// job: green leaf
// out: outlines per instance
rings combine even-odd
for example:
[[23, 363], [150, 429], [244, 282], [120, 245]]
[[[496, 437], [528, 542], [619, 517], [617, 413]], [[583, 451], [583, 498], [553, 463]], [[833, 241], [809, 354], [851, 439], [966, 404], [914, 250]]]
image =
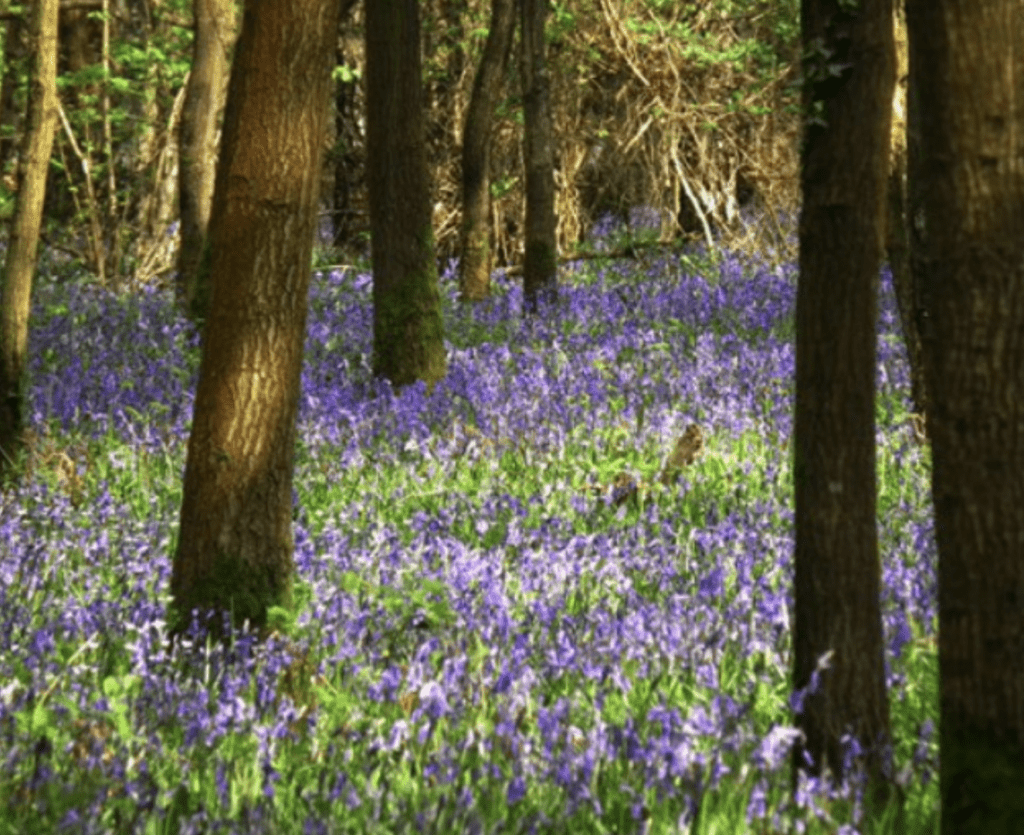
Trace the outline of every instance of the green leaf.
[[54, 713], [42, 703], [37, 703], [31, 708], [16, 713], [16, 724], [19, 734], [27, 736], [34, 736], [54, 726]]
[[280, 606], [269, 606], [267, 612], [267, 625], [270, 630], [278, 632], [285, 635], [291, 634], [295, 625], [295, 614], [291, 609]]
[[347, 571], [341, 576], [339, 585], [346, 594], [356, 594], [363, 589], [365, 582], [359, 574], [353, 571]]
[[141, 676], [134, 674], [125, 674], [121, 675], [111, 675], [106, 677], [103, 681], [102, 686], [102, 690], [105, 696], [109, 698], [114, 699], [131, 696], [138, 691], [141, 685]]
[[335, 67], [332, 73], [332, 80], [347, 84], [357, 82], [361, 77], [361, 70], [357, 67], [353, 67], [345, 64]]
[[615, 726], [620, 728], [624, 726], [629, 716], [629, 711], [625, 699], [621, 693], [616, 690], [606, 696], [604, 704], [603, 715], [608, 724]]

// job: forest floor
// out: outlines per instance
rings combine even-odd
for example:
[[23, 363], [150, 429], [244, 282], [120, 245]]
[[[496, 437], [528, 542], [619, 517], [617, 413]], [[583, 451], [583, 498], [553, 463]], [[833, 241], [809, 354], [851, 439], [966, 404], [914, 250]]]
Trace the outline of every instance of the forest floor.
[[[397, 393], [371, 377], [371, 276], [355, 269], [314, 276], [300, 409], [295, 489], [296, 612], [275, 612], [276, 632], [262, 644], [243, 630], [226, 649], [197, 638], [168, 650], [165, 621], [198, 359], [198, 339], [163, 291], [116, 297], [66, 275], [40, 279], [32, 312], [30, 412], [35, 441], [23, 484], [0, 498], [0, 833], [739, 832], [889, 832], [893, 817], [863, 821], [856, 789], [806, 781], [792, 799], [789, 772], [793, 520], [789, 442], [792, 422], [795, 268], [770, 269], [735, 257], [712, 262], [668, 256], [630, 263], [590, 261], [563, 272], [562, 303], [547, 316], [524, 322], [518, 285], [497, 277], [492, 302], [461, 310], [450, 270], [442, 277], [449, 374], [430, 394], [419, 384]], [[936, 581], [927, 447], [916, 444], [908, 415], [908, 375], [887, 275], [883, 274], [878, 346], [878, 526], [883, 563], [883, 619], [895, 748], [895, 778], [906, 792], [906, 833], [938, 831]], [[703, 451], [674, 478], [659, 478], [673, 445], [691, 423], [702, 430]]]

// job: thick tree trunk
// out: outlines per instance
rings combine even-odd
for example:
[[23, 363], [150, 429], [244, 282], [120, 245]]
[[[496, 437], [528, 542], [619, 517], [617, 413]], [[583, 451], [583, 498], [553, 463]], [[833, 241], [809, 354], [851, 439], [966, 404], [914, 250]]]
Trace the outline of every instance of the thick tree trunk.
[[395, 0], [388, 4], [372, 2], [365, 5], [368, 169], [373, 277], [374, 333], [374, 372], [388, 379], [397, 387], [422, 379], [430, 385], [444, 376], [446, 363], [431, 212], [429, 175], [427, 169], [421, 71], [419, 10], [417, 0]]
[[230, 57], [236, 35], [234, 0], [195, 0], [193, 57], [182, 113], [179, 155], [180, 244], [176, 287], [180, 304], [189, 316], [201, 320], [207, 313], [209, 302], [209, 272], [201, 269], [216, 175], [218, 122], [224, 107], [230, 68]]
[[337, 0], [247, 0], [229, 90], [210, 228], [212, 291], [186, 466], [179, 541], [172, 573], [174, 631], [187, 628], [192, 610], [215, 613], [208, 625], [218, 629], [220, 613], [231, 613], [235, 624], [265, 625], [269, 606], [289, 606], [292, 569], [292, 480], [298, 399], [321, 159], [326, 132], [338, 9]]
[[36, 0], [33, 6], [30, 35], [33, 50], [27, 116], [19, 166], [19, 185], [16, 211], [7, 252], [0, 308], [0, 474], [16, 461], [21, 444], [24, 416], [24, 380], [32, 279], [35, 266], [49, 163], [57, 119], [57, 99], [56, 76], [58, 28], [58, 0]]
[[506, 70], [515, 22], [516, 0], [492, 0], [490, 27], [467, 110], [462, 145], [462, 214], [460, 276], [460, 296], [462, 300], [475, 301], [486, 299], [490, 293], [491, 252], [490, 247], [490, 136], [494, 109]]
[[521, 0], [521, 67], [524, 89], [524, 142], [526, 207], [525, 211], [524, 308], [527, 313], [535, 312], [540, 299], [553, 303], [557, 297], [557, 255], [554, 174], [554, 136], [550, 104], [550, 85], [546, 62], [545, 22], [548, 0]]
[[843, 736], [850, 731], [868, 751], [862, 763], [875, 786], [875, 800], [885, 800], [890, 724], [884, 674], [876, 513], [874, 400], [876, 293], [882, 248], [894, 67], [891, 0], [864, 0], [853, 7], [841, 0], [803, 0], [802, 11], [803, 40], [809, 58], [805, 66], [804, 104], [807, 120], [802, 165], [803, 206], [800, 221], [800, 272], [797, 299], [795, 450], [795, 570], [794, 687], [806, 689], [823, 655], [831, 661], [796, 719], [807, 739], [795, 752], [795, 768], [806, 768], [805, 754], [814, 759], [810, 771], [844, 777]]
[[1024, 7], [1019, 1], [913, 0], [907, 4], [912, 86], [916, 86], [921, 119], [919, 164], [915, 166], [922, 210], [914, 225], [922, 244], [912, 252], [920, 271], [921, 327], [929, 396], [936, 536], [939, 556], [939, 635], [942, 832], [960, 835], [1019, 832], [1024, 818], [1024, 458], [1024, 97]]

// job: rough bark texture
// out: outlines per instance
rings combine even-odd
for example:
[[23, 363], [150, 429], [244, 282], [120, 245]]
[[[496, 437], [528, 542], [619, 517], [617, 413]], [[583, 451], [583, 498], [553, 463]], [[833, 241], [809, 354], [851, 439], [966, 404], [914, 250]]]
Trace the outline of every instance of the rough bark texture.
[[365, 5], [368, 164], [374, 311], [374, 371], [397, 387], [422, 379], [430, 385], [445, 375], [445, 360], [438, 280], [432, 226], [429, 176], [427, 170], [421, 70], [419, 9], [417, 0], [394, 0], [390, 3], [372, 2]]
[[180, 240], [177, 283], [179, 301], [190, 316], [202, 320], [209, 307], [209, 271], [201, 268], [212, 203], [216, 171], [218, 123], [225, 104], [230, 67], [230, 57], [236, 34], [234, 0], [194, 0], [194, 25], [193, 60], [187, 84], [182, 114], [179, 165]]
[[913, 0], [907, 4], [912, 83], [919, 94], [921, 158], [917, 167], [922, 210], [914, 225], [923, 245], [912, 253], [920, 261], [921, 328], [929, 393], [936, 537], [939, 557], [939, 633], [942, 832], [959, 834], [1020, 832], [1024, 815], [1024, 474], [1024, 95], [1024, 5], [1017, 1]]
[[48, 169], [57, 119], [56, 65], [57, 61], [58, 0], [37, 0], [33, 6], [30, 35], [33, 49], [27, 117], [19, 167], [19, 185], [16, 211], [8, 245], [0, 307], [0, 474], [16, 459], [21, 443], [23, 425], [24, 377], [32, 280], [36, 259]]
[[884, 790], [890, 731], [879, 602], [880, 568], [876, 528], [874, 389], [877, 276], [881, 262], [894, 70], [891, 0], [863, 0], [853, 7], [841, 0], [803, 0], [802, 11], [805, 66], [804, 106], [808, 117], [802, 159], [803, 208], [800, 220], [800, 273], [797, 300], [795, 450], [795, 568], [794, 685], [805, 689], [822, 657], [830, 652], [830, 663], [797, 719], [807, 741], [795, 751], [795, 766], [806, 769], [804, 755], [813, 757], [813, 773], [828, 768], [836, 778], [844, 775], [842, 736], [850, 731], [870, 752], [863, 763], [879, 790]]
[[262, 628], [270, 606], [289, 606], [292, 569], [292, 481], [297, 409], [321, 158], [327, 123], [338, 6], [337, 0], [247, 0], [231, 78], [211, 220], [212, 292], [186, 467], [179, 542], [173, 563], [172, 586], [175, 630], [187, 628], [192, 610], [230, 612], [236, 625], [246, 619]]
[[557, 299], [557, 253], [554, 179], [554, 137], [550, 103], [550, 85], [546, 62], [545, 22], [548, 0], [521, 0], [521, 70], [524, 88], [524, 142], [526, 207], [525, 211], [524, 306], [527, 313], [535, 312], [541, 298], [550, 303]]
[[490, 247], [490, 142], [493, 113], [505, 74], [515, 23], [516, 0], [492, 0], [490, 27], [466, 115], [462, 148], [462, 231], [460, 273], [460, 295], [463, 300], [477, 301], [487, 298], [490, 293], [491, 252]]
[[908, 225], [907, 173], [908, 167], [908, 46], [902, 2], [897, 2], [894, 16], [897, 68], [893, 105], [887, 209], [886, 246], [904, 341], [911, 372], [911, 398], [913, 411], [920, 416], [926, 427], [927, 396], [920, 336], [918, 331], [915, 310], [914, 276], [910, 263], [910, 242]]

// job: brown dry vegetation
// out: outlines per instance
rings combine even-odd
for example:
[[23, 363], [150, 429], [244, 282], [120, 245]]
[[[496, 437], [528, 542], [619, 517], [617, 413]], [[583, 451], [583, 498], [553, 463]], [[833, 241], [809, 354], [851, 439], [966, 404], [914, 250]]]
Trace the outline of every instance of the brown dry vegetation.
[[[777, 259], [792, 259], [795, 243], [788, 233], [798, 205], [798, 11], [795, 0], [780, 3], [728, 0], [698, 4], [652, 0], [583, 0], [556, 4], [547, 25], [557, 146], [556, 178], [559, 251], [574, 253], [595, 221], [608, 212], [626, 220], [631, 207], [651, 206], [660, 222], [659, 240], [668, 241], [682, 236], [736, 248], [766, 252]], [[424, 74], [427, 87], [429, 156], [434, 184], [434, 229], [441, 258], [458, 255], [461, 131], [476, 68], [485, 39], [489, 5], [485, 0], [432, 0], [424, 6]], [[494, 252], [500, 265], [522, 261], [522, 119], [517, 62], [512, 60], [493, 135], [492, 172]], [[352, 84], [353, 99], [331, 158], [346, 165], [351, 182], [348, 213], [358, 231], [366, 199], [360, 172], [364, 154], [359, 90]], [[350, 18], [343, 38], [346, 63], [362, 73], [361, 13]]]

